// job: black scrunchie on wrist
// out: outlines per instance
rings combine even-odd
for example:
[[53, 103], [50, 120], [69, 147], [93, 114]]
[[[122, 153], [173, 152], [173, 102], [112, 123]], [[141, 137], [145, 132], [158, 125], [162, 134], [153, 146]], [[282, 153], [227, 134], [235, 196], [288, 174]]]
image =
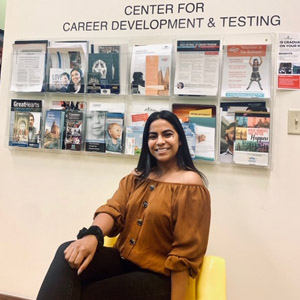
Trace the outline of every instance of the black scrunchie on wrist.
[[94, 226], [90, 226], [89, 229], [85, 228], [85, 227], [80, 230], [77, 236], [77, 239], [80, 239], [84, 237], [85, 236], [89, 235], [93, 235], [97, 238], [98, 242], [98, 246], [102, 247], [104, 244], [104, 236], [102, 231], [100, 227], [96, 226], [92, 225]]

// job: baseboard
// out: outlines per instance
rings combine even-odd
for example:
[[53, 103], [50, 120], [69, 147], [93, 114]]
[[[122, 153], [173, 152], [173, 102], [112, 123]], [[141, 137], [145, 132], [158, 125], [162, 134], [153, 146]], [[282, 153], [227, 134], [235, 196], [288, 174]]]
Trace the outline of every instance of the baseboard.
[[30, 300], [28, 299], [22, 298], [14, 296], [7, 295], [1, 294], [0, 295], [0, 300]]

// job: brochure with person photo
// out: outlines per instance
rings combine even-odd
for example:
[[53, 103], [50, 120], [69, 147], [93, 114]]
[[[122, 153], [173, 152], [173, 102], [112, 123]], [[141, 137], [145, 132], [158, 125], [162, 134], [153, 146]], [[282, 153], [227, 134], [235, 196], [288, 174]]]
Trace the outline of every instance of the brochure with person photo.
[[170, 83], [171, 58], [172, 48], [172, 44], [154, 44], [152, 45], [135, 45], [133, 48], [132, 55], [130, 79], [131, 83], [131, 93], [134, 94], [144, 95], [167, 96], [169, 95]]
[[105, 142], [106, 132], [105, 128], [106, 124], [106, 116], [107, 112], [106, 111], [96, 110], [88, 110], [86, 116], [86, 133], [85, 150], [91, 152], [105, 152], [105, 147], [106, 143]]
[[218, 92], [220, 56], [220, 40], [178, 40], [177, 42], [175, 78], [174, 85], [174, 95], [197, 95], [216, 96]]
[[233, 162], [240, 164], [252, 165], [261, 166], [268, 166], [269, 160], [270, 136], [270, 112], [253, 112], [235, 112], [235, 138], [234, 145]]
[[114, 153], [119, 154], [123, 153], [123, 141], [124, 133], [123, 135], [124, 129], [124, 115], [123, 113], [111, 112], [107, 112], [106, 119], [106, 124], [105, 129], [106, 127], [106, 152], [109, 153]]
[[56, 41], [50, 43], [48, 50], [49, 56], [49, 77], [48, 90], [49, 92], [72, 93], [76, 94], [79, 93], [84, 93], [85, 85], [85, 75], [87, 67], [87, 56], [88, 58], [87, 49], [87, 42], [78, 42], [74, 41], [62, 42]]
[[271, 78], [271, 52], [272, 46], [265, 44], [252, 44], [247, 45], [224, 45], [222, 86], [221, 97], [247, 98], [270, 98]]
[[40, 148], [41, 144], [42, 113], [43, 100], [13, 99], [11, 100], [10, 125], [9, 142], [9, 146], [16, 146], [25, 147]]

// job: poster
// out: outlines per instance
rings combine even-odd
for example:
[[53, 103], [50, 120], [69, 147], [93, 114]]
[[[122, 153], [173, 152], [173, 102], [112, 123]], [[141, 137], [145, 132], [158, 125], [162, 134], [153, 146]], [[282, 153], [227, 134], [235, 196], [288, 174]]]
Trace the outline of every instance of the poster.
[[13, 47], [12, 77], [11, 82], [11, 91], [18, 92], [40, 92], [44, 90], [45, 69], [46, 63], [47, 41], [16, 41]]
[[133, 94], [146, 95], [169, 96], [170, 78], [171, 60], [172, 44], [154, 44], [152, 45], [134, 46], [133, 49], [131, 67], [131, 93]]
[[300, 89], [300, 33], [280, 33], [278, 36], [279, 43], [278, 64], [278, 89], [296, 89], [296, 90]]
[[270, 98], [270, 85], [271, 63], [271, 45], [263, 45], [265, 44], [253, 45], [248, 45], [225, 45], [224, 50], [223, 77], [222, 78], [222, 91], [221, 96], [224, 97], [251, 98]]
[[177, 41], [176, 66], [174, 88], [174, 95], [202, 95], [213, 96], [217, 95], [218, 90], [219, 68], [219, 60], [220, 40], [179, 40]]

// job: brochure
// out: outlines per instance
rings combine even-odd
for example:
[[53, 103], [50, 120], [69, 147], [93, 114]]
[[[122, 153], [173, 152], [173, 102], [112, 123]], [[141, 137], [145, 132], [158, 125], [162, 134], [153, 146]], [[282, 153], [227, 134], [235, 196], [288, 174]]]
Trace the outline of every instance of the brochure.
[[172, 44], [158, 44], [154, 45], [134, 46], [133, 49], [131, 67], [131, 90], [132, 94], [169, 96], [170, 79], [171, 59]]
[[279, 33], [278, 37], [279, 41], [278, 66], [278, 89], [293, 89], [300, 90], [300, 33]]
[[218, 90], [219, 68], [220, 40], [177, 40], [176, 65], [174, 88], [174, 95], [202, 95], [213, 96], [217, 95]]
[[18, 92], [40, 92], [44, 90], [46, 59], [47, 47], [48, 41], [16, 41], [13, 47], [12, 75], [11, 82], [11, 91]]
[[182, 123], [186, 136], [188, 143], [191, 156], [194, 159], [199, 159], [211, 161], [215, 161], [215, 142], [216, 120], [216, 107], [213, 105], [189, 104], [173, 104], [173, 111], [178, 117]]
[[233, 162], [240, 164], [253, 165], [264, 166], [268, 166], [269, 160], [269, 147], [270, 139], [269, 135], [270, 121], [270, 113], [266, 112], [235, 112], [235, 138], [234, 147]]
[[222, 83], [222, 89], [221, 96], [224, 97], [247, 98], [270, 98], [270, 87], [271, 65], [271, 45], [264, 45], [228, 45], [224, 46], [223, 70]]
[[67, 42], [52, 42], [50, 45], [48, 50], [50, 58], [49, 61], [50, 66], [49, 69], [49, 79], [48, 92], [75, 93], [83, 93], [85, 85], [84, 80], [87, 62], [87, 42], [78, 42], [71, 41]]

